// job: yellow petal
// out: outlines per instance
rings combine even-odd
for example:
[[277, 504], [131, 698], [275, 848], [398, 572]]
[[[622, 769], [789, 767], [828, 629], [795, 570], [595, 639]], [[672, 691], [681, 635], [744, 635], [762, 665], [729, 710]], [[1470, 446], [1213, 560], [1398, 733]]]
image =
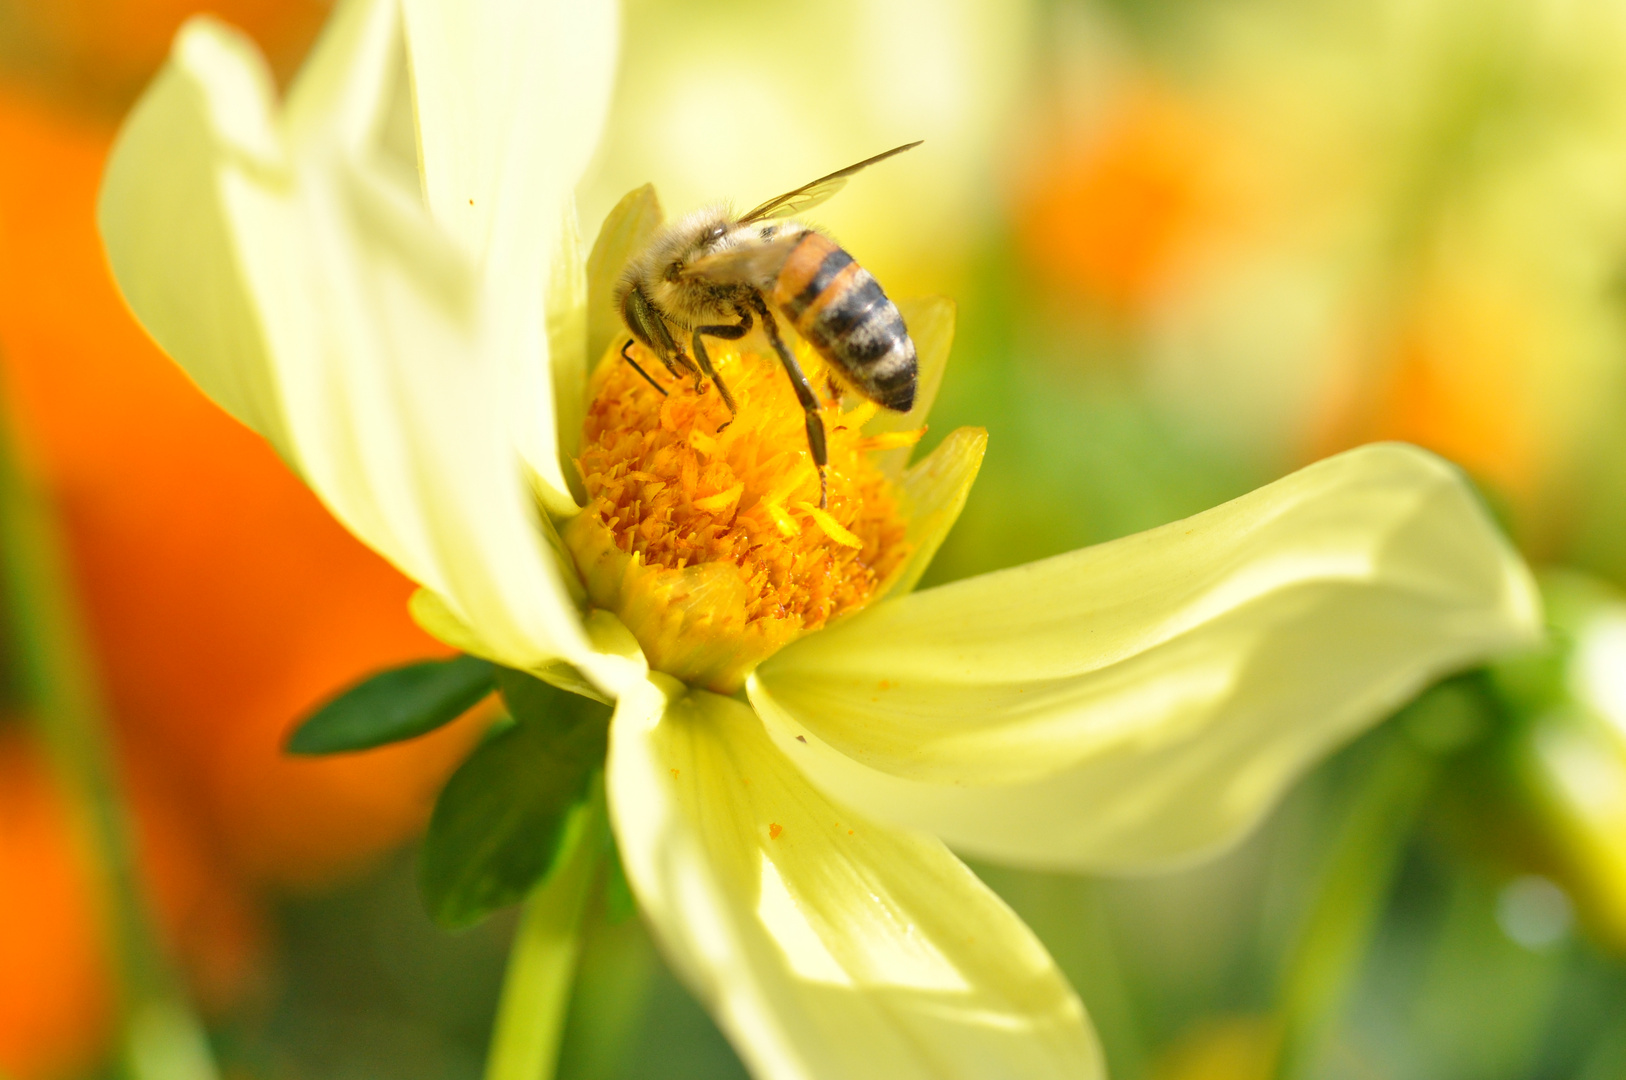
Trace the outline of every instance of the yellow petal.
[[1062, 1078], [1088, 1080], [1104, 1074], [1082, 1007], [1044, 950], [1015, 915], [936, 840], [876, 825], [823, 799], [773, 746], [748, 706], [658, 677], [662, 688], [647, 683], [623, 696], [612, 724], [607, 784], [611, 815], [630, 883], [672, 964], [710, 1009], [756, 1077], [915, 1080]]
[[552, 264], [561, 247], [561, 221], [572, 220], [571, 194], [597, 144], [609, 103], [617, 42], [618, 5], [600, 0], [401, 0], [417, 110], [425, 198], [434, 217], [461, 244], [482, 272], [481, 313], [492, 347], [505, 362], [510, 386], [502, 401], [515, 442], [528, 465], [545, 483], [544, 495], [554, 513], [571, 511], [553, 400], [552, 366], [566, 366], [565, 383], [580, 389], [587, 360], [584, 322], [563, 355], [553, 354], [548, 323], [535, 317], [539, 296], [557, 300], [563, 290], [578, 305], [569, 318], [585, 319], [585, 271], [579, 254], [568, 269]]
[[629, 258], [641, 249], [663, 220], [663, 213], [653, 185], [647, 183], [625, 195], [607, 215], [587, 260], [588, 292], [588, 337], [587, 354], [589, 363], [597, 363], [614, 342], [625, 337], [624, 323], [613, 302], [614, 289]]
[[987, 445], [987, 432], [980, 428], [961, 428], [953, 432], [928, 456], [908, 469], [902, 479], [901, 486], [908, 522], [906, 537], [913, 550], [896, 579], [885, 586], [885, 596], [901, 596], [913, 590], [961, 513], [980, 468]]
[[[954, 335], [957, 309], [953, 300], [938, 295], [900, 300], [898, 306], [917, 351], [918, 381], [914, 404], [910, 411], [902, 414], [883, 410], [865, 425], [866, 435], [908, 431], [924, 427], [941, 385]], [[875, 459], [891, 476], [901, 475], [909, 461], [912, 451], [912, 444], [880, 452]]]
[[888, 601], [786, 648], [759, 667], [747, 687], [777, 744], [827, 792], [890, 822], [931, 830], [959, 848], [993, 859], [1040, 866], [1127, 870], [1177, 863], [1234, 842], [1315, 760], [1380, 719], [1440, 674], [1536, 640], [1540, 604], [1527, 572], [1453, 467], [1416, 448], [1380, 444], [1337, 456], [1201, 515], [1112, 543]]
[[[559, 230], [555, 256], [550, 268], [546, 307], [552, 411], [557, 441], [555, 451], [547, 460], [557, 465], [574, 460], [578, 456], [587, 404], [587, 282], [579, 229], [572, 201]], [[551, 514], [569, 517], [586, 499], [585, 489], [574, 467], [558, 475], [569, 488], [555, 488], [556, 480], [538, 474], [536, 487], [539, 497]]]
[[414, 591], [408, 602], [409, 614], [420, 629], [443, 644], [466, 654], [500, 662], [493, 649], [468, 627], [443, 599], [429, 589], [420, 588]]
[[124, 297], [148, 331], [218, 405], [269, 440], [290, 464], [289, 437], [265, 342], [241, 264], [237, 260], [220, 176], [223, 165], [286, 176], [289, 166], [273, 113], [274, 89], [261, 55], [247, 39], [207, 17], [191, 21], [178, 37], [173, 55], [132, 112], [112, 151], [98, 205], [100, 230]]
[[[573, 661], [549, 660], [530, 665], [525, 670], [559, 688], [611, 704], [624, 686], [645, 678], [649, 667], [635, 638], [613, 613], [595, 608], [583, 621], [591, 651], [576, 656]], [[409, 613], [420, 628], [440, 642], [466, 654], [514, 666], [463, 622], [440, 597], [426, 589], [417, 589], [409, 599]]]
[[[516, 424], [493, 423], [493, 409], [514, 399], [515, 371], [547, 351], [519, 357], [492, 287], [489, 253], [473, 252], [425, 206], [411, 155], [411, 96], [398, 9], [384, 0], [355, 0], [341, 4], [279, 117], [253, 46], [215, 22], [197, 19], [183, 29], [169, 63], [132, 112], [112, 153], [97, 211], [112, 267], [131, 307], [160, 344], [221, 404], [265, 435], [349, 529], [444, 602], [503, 662], [524, 667], [592, 653], [541, 532], [521, 448], [544, 432], [552, 448], [551, 416], [522, 437]], [[534, 293], [526, 299], [524, 318], [545, 334]], [[546, 366], [537, 369], [544, 408], [551, 397]], [[548, 209], [554, 237], [561, 206]]]

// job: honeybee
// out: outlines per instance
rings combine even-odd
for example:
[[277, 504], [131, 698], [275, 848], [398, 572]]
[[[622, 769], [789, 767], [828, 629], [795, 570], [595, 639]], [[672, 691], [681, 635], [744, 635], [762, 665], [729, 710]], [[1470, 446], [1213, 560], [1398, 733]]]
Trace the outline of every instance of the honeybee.
[[[737, 218], [725, 207], [704, 208], [662, 228], [627, 265], [614, 298], [631, 337], [620, 353], [661, 395], [668, 392], [627, 353], [635, 339], [655, 354], [673, 377], [692, 376], [699, 391], [708, 377], [733, 415], [738, 406], [712, 365], [703, 337], [738, 341], [758, 320], [790, 379], [805, 414], [808, 445], [820, 479], [820, 508], [827, 506], [827, 453], [818, 397], [784, 341], [775, 317], [775, 308], [855, 390], [886, 409], [907, 413], [914, 401], [918, 369], [916, 351], [900, 313], [875, 279], [835, 242], [809, 226], [785, 219], [827, 201], [858, 171], [919, 145], [919, 140], [864, 160], [771, 199]], [[692, 359], [680, 341], [685, 334], [693, 351]]]

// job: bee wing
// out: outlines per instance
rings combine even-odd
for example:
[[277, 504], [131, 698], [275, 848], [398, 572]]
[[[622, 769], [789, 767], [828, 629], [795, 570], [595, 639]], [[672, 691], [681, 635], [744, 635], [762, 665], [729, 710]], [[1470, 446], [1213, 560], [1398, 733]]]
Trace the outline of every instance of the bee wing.
[[771, 199], [750, 211], [741, 220], [742, 225], [765, 219], [789, 217], [823, 203], [842, 189], [850, 177], [868, 167], [919, 145], [924, 140], [918, 140], [892, 149], [815, 180], [801, 187]]
[[771, 280], [779, 272], [790, 252], [802, 238], [803, 232], [791, 232], [767, 241], [753, 241], [740, 244], [692, 261], [683, 270], [683, 276], [725, 283], [744, 283], [758, 285]]

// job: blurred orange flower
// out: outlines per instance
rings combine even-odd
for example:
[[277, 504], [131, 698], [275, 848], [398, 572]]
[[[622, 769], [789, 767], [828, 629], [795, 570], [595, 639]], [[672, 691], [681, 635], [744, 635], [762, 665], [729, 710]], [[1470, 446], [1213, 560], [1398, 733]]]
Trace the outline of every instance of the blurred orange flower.
[[1025, 257], [1049, 282], [1118, 316], [1140, 316], [1185, 256], [1208, 233], [1228, 220], [1237, 209], [1228, 187], [1225, 144], [1193, 104], [1148, 80], [1118, 89], [1100, 121], [1086, 129], [1063, 132], [1036, 160], [1017, 205], [1018, 229]]
[[410, 833], [470, 732], [457, 730], [370, 755], [322, 761], [286, 759], [279, 746], [289, 722], [333, 690], [367, 670], [442, 651], [408, 620], [406, 580], [345, 534], [259, 439], [219, 413], [142, 334], [116, 297], [102, 261], [91, 211], [111, 132], [58, 116], [11, 93], [0, 97], [0, 139], [19, 165], [0, 175], [0, 340], [20, 425], [66, 526], [95, 643], [122, 737], [150, 755], [169, 781], [197, 802], [231, 862], [255, 880], [299, 883], [323, 880]]
[[1599, 462], [1618, 457], [1622, 338], [1618, 249], [1625, 231], [1626, 99], [1618, 60], [1626, 29], [1620, 5], [1591, 0], [1557, 9], [1523, 2], [1487, 9], [1439, 0], [1316, 7], [1250, 0], [1190, 9], [1159, 32], [1099, 9], [1079, 29], [1057, 15], [1054, 100], [1040, 106], [1069, 117], [1017, 214], [1030, 261], [1074, 302], [1120, 315], [1109, 351], [1139, 365], [1148, 397], [1196, 438], [1236, 458], [1282, 468], [1375, 439], [1406, 439], [1455, 459], [1493, 492], [1524, 552], [1540, 559], [1585, 558], [1620, 574], [1616, 548], [1623, 472]]
[[109, 999], [97, 913], [91, 899], [91, 880], [64, 805], [41, 760], [16, 729], [0, 731], [0, 973], [0, 1070], [20, 1078], [60, 1075], [89, 1066], [107, 1021]]
[[194, 0], [8, 0], [5, 6], [7, 46], [3, 51], [10, 66], [26, 71], [35, 81], [50, 84], [55, 94], [117, 114], [166, 58], [172, 38], [186, 17], [205, 9], [243, 29], [260, 43], [279, 74], [291, 71], [320, 27], [330, 3], [325, 0], [222, 0], [205, 6]]
[[[1493, 295], [1458, 273], [1417, 285], [1394, 329], [1372, 347], [1365, 361], [1331, 380], [1317, 411], [1318, 421], [1306, 457], [1324, 456], [1370, 441], [1390, 439], [1412, 442], [1447, 456], [1522, 505], [1535, 502], [1545, 460], [1529, 380], [1541, 370], [1542, 330], [1517, 294]], [[1382, 320], [1374, 319], [1369, 331], [1382, 335]]]
[[[245, 891], [257, 886], [311, 886], [352, 871], [421, 828], [439, 786], [479, 732], [475, 717], [412, 743], [356, 756], [317, 760], [286, 758], [280, 744], [294, 718], [367, 671], [445, 651], [418, 630], [405, 613], [410, 584], [345, 533], [262, 441], [215, 409], [146, 338], [122, 306], [107, 274], [94, 224], [94, 198], [114, 128], [41, 92], [37, 82], [0, 86], [0, 368], [31, 471], [45, 484], [59, 513], [115, 725], [153, 891], [204, 1002], [229, 1000], [251, 971], [256, 934]], [[106, 1023], [108, 972], [89, 874], [43, 771], [14, 741], [0, 747], [0, 900], [7, 904], [0, 938], [0, 1068], [21, 1076], [49, 1075], [82, 1059]], [[144, 76], [161, 57], [186, 3], [24, 4], [75, 25], [63, 48]], [[225, 14], [262, 17], [287, 37], [317, 5], [258, 3]]]
[[[69, 1075], [92, 1067], [106, 1043], [112, 1006], [104, 907], [98, 901], [102, 885], [78, 818], [53, 777], [47, 761], [15, 717], [0, 718], [0, 1073], [21, 1080]], [[185, 963], [201, 1003], [218, 1007], [239, 996], [251, 978], [261, 936], [249, 899], [230, 875], [223, 874], [199, 820], [157, 785], [138, 759], [125, 763], [140, 863], [164, 936]]]

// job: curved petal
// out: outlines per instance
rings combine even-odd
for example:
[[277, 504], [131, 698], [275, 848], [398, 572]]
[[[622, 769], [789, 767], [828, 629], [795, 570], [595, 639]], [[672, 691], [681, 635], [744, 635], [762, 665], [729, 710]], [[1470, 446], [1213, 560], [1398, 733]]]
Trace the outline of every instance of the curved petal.
[[[551, 407], [548, 411], [556, 441], [552, 452], [537, 459], [561, 469], [578, 455], [587, 405], [587, 315], [588, 281], [573, 199], [556, 238], [557, 247], [548, 282], [547, 323]], [[564, 517], [574, 514], [586, 500], [585, 486], [573, 467], [549, 478], [531, 461], [533, 481], [540, 498], [551, 513]]]
[[[516, 366], [536, 371], [537, 401], [551, 402], [545, 343], [529, 353], [516, 344], [511, 322], [523, 317], [545, 338], [541, 285], [514, 314], [494, 286], [490, 260], [426, 207], [413, 157], [412, 98], [397, 6], [384, 0], [342, 3], [280, 116], [261, 62], [249, 43], [217, 23], [197, 19], [183, 29], [169, 63], [130, 116], [109, 160], [98, 216], [116, 278], [138, 317], [158, 341], [217, 401], [266, 436], [349, 529], [440, 598], [507, 663], [527, 667], [590, 650], [547, 549], [514, 431], [492, 418], [516, 398]], [[563, 203], [548, 205], [553, 253]]]
[[893, 581], [886, 584], [884, 596], [901, 596], [914, 589], [960, 515], [979, 471], [987, 445], [986, 429], [964, 427], [951, 432], [932, 453], [906, 470], [899, 483], [907, 510], [906, 540], [914, 549]]
[[683, 688], [659, 675], [665, 691], [649, 683], [624, 695], [612, 723], [608, 781], [611, 815], [630, 883], [669, 958], [710, 1008], [755, 1076], [780, 1080], [841, 1077], [845, 1080], [1087, 1078], [1103, 1076], [1099, 1053], [1077, 998], [1024, 924], [941, 844], [931, 838], [875, 826], [824, 800], [774, 748], [752, 710], [735, 700]]
[[260, 175], [286, 176], [288, 157], [273, 114], [273, 87], [261, 57], [249, 42], [207, 17], [190, 22], [177, 38], [173, 54], [127, 120], [109, 160], [98, 204], [99, 227], [123, 297], [148, 331], [218, 405], [271, 442], [286, 460], [290, 457], [282, 407], [254, 304], [236, 257], [220, 166]]
[[631, 256], [639, 252], [662, 223], [664, 216], [653, 184], [645, 184], [625, 195], [606, 215], [587, 260], [588, 290], [588, 334], [587, 353], [589, 366], [598, 364], [613, 343], [626, 333], [622, 319], [613, 302], [614, 289]]
[[1453, 467], [1416, 448], [1379, 444], [1342, 454], [1196, 517], [1112, 543], [888, 601], [786, 648], [759, 667], [747, 687], [777, 744], [826, 791], [887, 821], [929, 830], [969, 852], [1019, 864], [1124, 871], [1180, 862], [1232, 842], [1317, 758], [1386, 715], [1435, 676], [1537, 638], [1540, 604], [1528, 574]]
[[[483, 0], [478, 4], [451, 0], [402, 0], [416, 99], [425, 195], [436, 220], [461, 242], [481, 269], [488, 332], [507, 363], [508, 393], [502, 398], [520, 453], [543, 484], [543, 498], [558, 512], [573, 509], [559, 453], [558, 419], [554, 411], [547, 326], [535, 316], [539, 297], [562, 290], [585, 304], [585, 271], [579, 254], [574, 255], [566, 284], [549, 268], [561, 246], [561, 228], [576, 183], [596, 147], [609, 105], [614, 73], [619, 5], [603, 0]], [[573, 388], [585, 385], [585, 322], [565, 355], [551, 356], [551, 364], [567, 367], [562, 379]], [[574, 232], [573, 208], [566, 229]]]

